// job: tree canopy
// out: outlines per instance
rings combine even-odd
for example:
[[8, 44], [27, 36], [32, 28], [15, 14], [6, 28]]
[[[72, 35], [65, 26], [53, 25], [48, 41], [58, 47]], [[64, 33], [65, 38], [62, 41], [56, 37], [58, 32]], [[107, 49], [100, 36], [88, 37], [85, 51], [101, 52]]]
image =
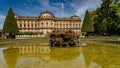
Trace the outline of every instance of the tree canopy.
[[8, 33], [14, 33], [15, 34], [19, 32], [16, 20], [14, 16], [14, 14], [11, 7], [10, 7], [7, 15], [5, 20], [3, 28], [3, 32]]
[[93, 33], [101, 35], [120, 35], [120, 4], [119, 0], [102, 0], [102, 2], [101, 7], [96, 9], [97, 10], [91, 11], [91, 13], [93, 17], [95, 32]]
[[87, 10], [85, 14], [84, 21], [83, 20], [82, 30], [80, 31], [85, 32], [94, 32], [93, 22], [92, 21], [91, 16], [88, 10]]

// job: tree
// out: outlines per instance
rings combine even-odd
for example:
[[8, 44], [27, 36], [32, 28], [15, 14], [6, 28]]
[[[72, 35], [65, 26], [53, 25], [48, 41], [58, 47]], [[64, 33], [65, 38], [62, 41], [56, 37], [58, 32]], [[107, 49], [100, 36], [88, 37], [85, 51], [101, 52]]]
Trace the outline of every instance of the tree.
[[101, 7], [96, 9], [96, 14], [92, 15], [97, 17], [93, 17], [95, 32], [93, 33], [101, 35], [110, 35], [108, 36], [112, 35], [115, 35], [120, 34], [120, 30], [119, 32], [120, 28], [119, 29], [120, 20], [120, 10], [119, 6], [120, 8], [120, 4], [119, 0], [101, 0], [103, 1], [101, 5]]
[[7, 15], [4, 23], [3, 30], [4, 33], [8, 33], [7, 38], [15, 38], [15, 34], [17, 34], [19, 32], [16, 20], [14, 16], [14, 14], [11, 7], [10, 7]]
[[85, 35], [88, 35], [92, 32], [94, 32], [94, 29], [92, 19], [90, 14], [88, 10], [87, 10], [85, 14], [84, 21], [83, 20], [82, 30], [80, 31], [84, 32], [88, 33]]

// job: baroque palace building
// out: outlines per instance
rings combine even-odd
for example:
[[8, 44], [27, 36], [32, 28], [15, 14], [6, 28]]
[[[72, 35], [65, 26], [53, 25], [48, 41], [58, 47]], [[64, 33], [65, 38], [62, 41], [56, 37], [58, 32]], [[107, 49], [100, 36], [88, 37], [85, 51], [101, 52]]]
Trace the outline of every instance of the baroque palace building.
[[28, 16], [20, 16], [16, 14], [15, 15], [15, 16], [19, 30], [19, 32], [43, 32], [43, 34], [48, 34], [46, 33], [50, 32], [55, 29], [62, 30], [72, 30], [76, 32], [76, 33], [80, 33], [81, 31], [81, 25], [82, 25], [80, 17], [79, 17], [75, 15], [74, 15], [69, 18], [61, 18], [55, 17], [53, 13], [52, 13], [47, 10], [45, 10], [45, 11], [40, 13], [40, 15], [36, 17]]

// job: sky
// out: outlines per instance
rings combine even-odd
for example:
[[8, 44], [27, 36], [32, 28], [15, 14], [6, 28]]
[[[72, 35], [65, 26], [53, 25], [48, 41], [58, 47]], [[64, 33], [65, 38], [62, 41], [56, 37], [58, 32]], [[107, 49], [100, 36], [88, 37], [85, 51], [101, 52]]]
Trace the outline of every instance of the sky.
[[47, 9], [48, 10], [54, 14], [56, 18], [57, 17], [71, 17], [72, 15], [76, 15], [80, 17], [83, 20], [86, 10], [90, 10], [88, 11], [95, 10], [98, 6], [99, 8], [102, 2], [101, 0], [0, 0], [0, 29], [4, 28], [3, 27], [3, 25], [4, 21], [9, 9], [9, 7], [13, 7], [12, 8], [14, 12], [15, 13], [21, 16], [39, 16], [39, 14]]

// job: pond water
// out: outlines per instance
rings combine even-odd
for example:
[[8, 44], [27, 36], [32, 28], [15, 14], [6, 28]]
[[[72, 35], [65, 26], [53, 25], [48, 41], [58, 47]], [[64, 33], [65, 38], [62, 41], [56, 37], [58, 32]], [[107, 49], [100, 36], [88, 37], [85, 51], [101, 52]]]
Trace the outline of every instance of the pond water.
[[86, 45], [88, 46], [78, 47], [56, 47], [52, 48], [48, 46], [17, 46], [12, 47], [0, 48], [0, 68], [120, 68], [120, 46], [116, 45], [107, 45], [91, 44]]

